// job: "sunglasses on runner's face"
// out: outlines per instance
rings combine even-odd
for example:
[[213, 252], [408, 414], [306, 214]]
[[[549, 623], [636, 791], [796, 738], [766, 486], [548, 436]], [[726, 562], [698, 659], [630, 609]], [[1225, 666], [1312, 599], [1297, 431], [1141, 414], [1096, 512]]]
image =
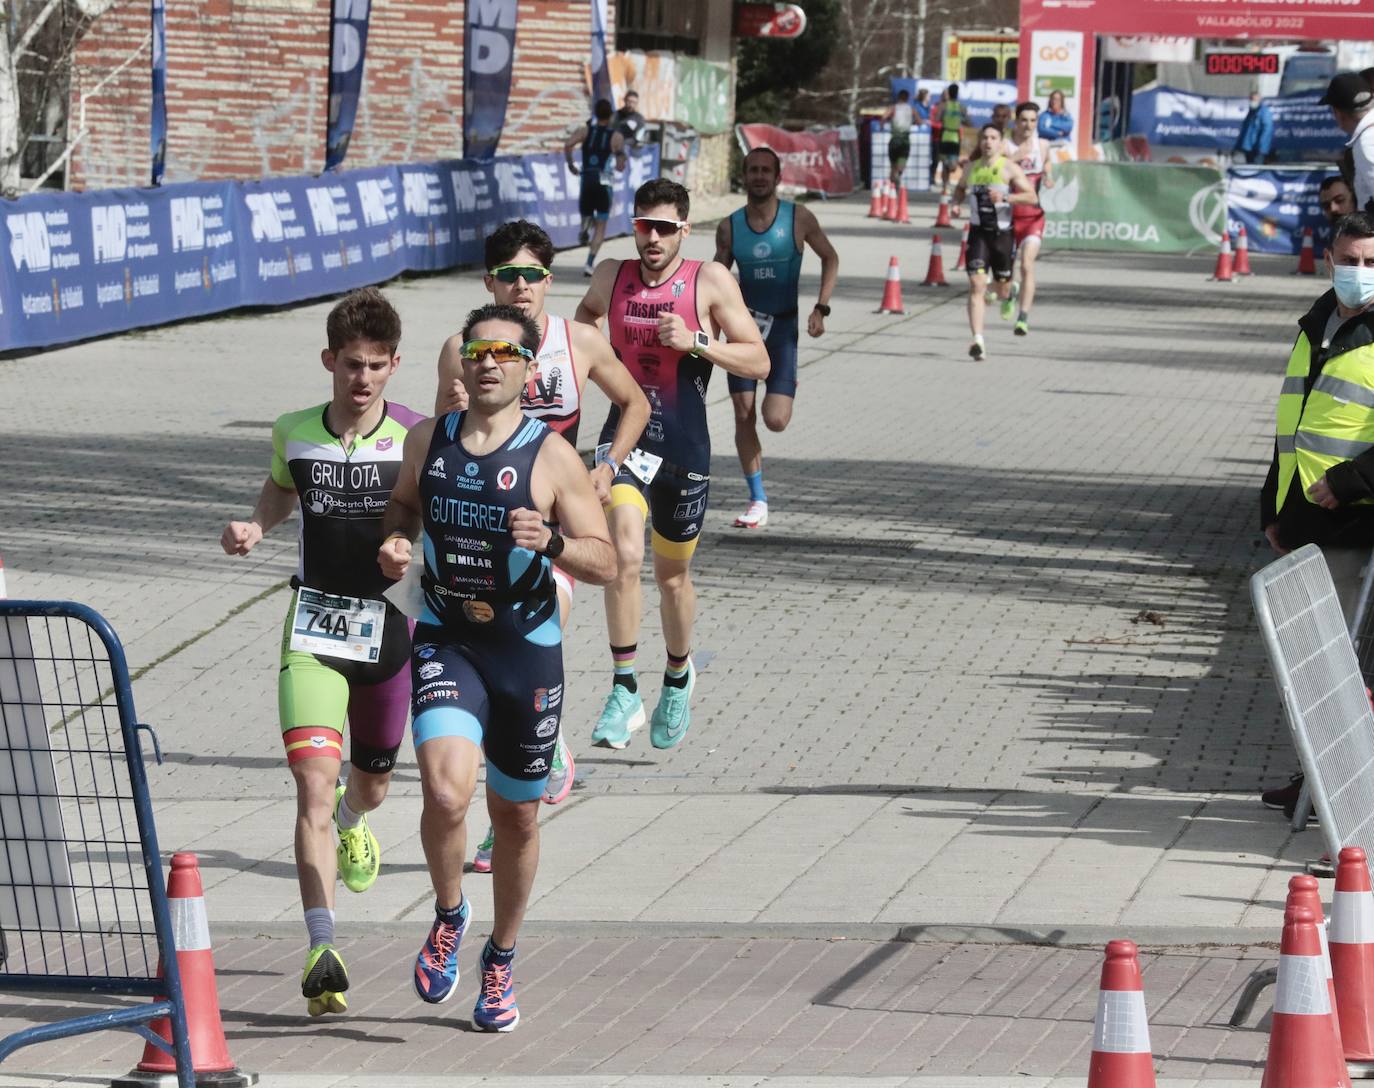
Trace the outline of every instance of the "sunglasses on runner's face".
[[634, 228], [639, 234], [647, 236], [652, 232], [657, 232], [660, 237], [667, 237], [676, 234], [689, 224], [684, 221], [643, 217], [634, 217], [632, 221]]
[[521, 360], [529, 361], [534, 358], [533, 352], [521, 345], [501, 340], [468, 340], [460, 348], [460, 358], [470, 361], [478, 361], [490, 354], [498, 364], [512, 363]]
[[552, 275], [551, 270], [540, 265], [505, 264], [491, 269], [488, 273], [501, 282], [508, 284], [514, 284], [522, 277], [528, 283], [540, 283]]

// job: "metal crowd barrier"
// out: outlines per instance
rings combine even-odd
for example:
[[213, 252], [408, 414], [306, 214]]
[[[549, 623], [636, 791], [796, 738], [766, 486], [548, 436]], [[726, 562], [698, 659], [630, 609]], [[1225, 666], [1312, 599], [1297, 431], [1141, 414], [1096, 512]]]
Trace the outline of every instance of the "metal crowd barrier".
[[[195, 1082], [181, 984], [139, 733], [147, 728], [158, 762], [162, 760], [153, 731], [137, 722], [123, 647], [108, 622], [93, 610], [75, 603], [0, 600], [0, 895], [0, 991], [148, 997], [148, 1002], [45, 1022], [0, 1039], [0, 1063], [20, 1047], [109, 1028], [130, 1029], [175, 1057], [179, 1087], [192, 1088]], [[169, 1021], [171, 1046], [148, 1026], [161, 1018]]]

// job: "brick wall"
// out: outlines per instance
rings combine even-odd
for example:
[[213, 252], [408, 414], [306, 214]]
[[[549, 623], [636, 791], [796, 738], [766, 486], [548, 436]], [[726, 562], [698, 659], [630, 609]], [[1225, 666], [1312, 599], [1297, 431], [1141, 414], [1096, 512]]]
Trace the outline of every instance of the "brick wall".
[[[168, 154], [166, 180], [314, 173], [322, 167], [328, 72], [329, 0], [202, 0], [167, 4], [168, 100]], [[373, 0], [364, 85], [346, 166], [362, 166], [457, 156], [461, 153], [463, 5], [455, 0]], [[588, 57], [590, 13], [587, 0], [520, 0], [515, 67], [502, 153], [555, 148], [562, 134], [587, 116], [583, 67]], [[146, 45], [141, 55], [84, 102], [86, 135], [72, 156], [69, 185], [75, 189], [147, 184], [149, 63]], [[81, 97], [139, 49], [149, 30], [148, 0], [121, 0], [93, 25], [78, 48], [74, 65], [70, 132], [78, 132]]]

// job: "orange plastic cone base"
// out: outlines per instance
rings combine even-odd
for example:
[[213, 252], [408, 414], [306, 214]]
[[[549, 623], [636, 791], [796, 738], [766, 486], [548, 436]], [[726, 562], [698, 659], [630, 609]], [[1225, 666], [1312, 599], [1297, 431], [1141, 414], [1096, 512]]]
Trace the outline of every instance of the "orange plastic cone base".
[[905, 184], [898, 188], [898, 196], [896, 218], [897, 222], [903, 224], [909, 224], [910, 220], [908, 210], [908, 196]]
[[1244, 227], [1241, 227], [1237, 237], [1234, 259], [1234, 273], [1239, 276], [1248, 276], [1253, 275], [1249, 259], [1248, 240]]
[[1332, 937], [1356, 936], [1352, 942], [1331, 939], [1329, 945], [1336, 996], [1336, 1006], [1345, 1058], [1349, 1061], [1374, 1061], [1374, 941], [1357, 939], [1363, 926], [1358, 919], [1349, 917], [1354, 902], [1370, 895], [1370, 878], [1365, 853], [1360, 847], [1346, 847], [1340, 851], [1335, 884], [1336, 899], [1333, 904]]
[[1272, 1018], [1270, 1043], [1261, 1088], [1352, 1088], [1341, 1055], [1332, 1053], [1330, 1033], [1324, 1016], [1276, 1014]]
[[1088, 1075], [1088, 1088], [1157, 1088], [1152, 1055], [1148, 1053], [1109, 1053], [1093, 1052]]
[[866, 216], [870, 218], [878, 218], [881, 216], [882, 204], [882, 183], [878, 183], [873, 186], [870, 207]]
[[1218, 254], [1213, 280], [1217, 282], [1233, 282], [1233, 258], [1230, 250], [1229, 239], [1224, 239], [1221, 249]]

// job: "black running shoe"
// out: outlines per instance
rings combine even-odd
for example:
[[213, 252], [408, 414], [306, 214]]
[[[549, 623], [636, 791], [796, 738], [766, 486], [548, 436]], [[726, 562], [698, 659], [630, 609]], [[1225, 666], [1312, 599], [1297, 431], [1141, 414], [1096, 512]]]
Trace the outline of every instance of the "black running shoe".
[[1261, 803], [1268, 808], [1278, 810], [1285, 810], [1290, 817], [1300, 795], [1304, 780], [1304, 776], [1301, 772], [1291, 775], [1289, 782], [1286, 786], [1272, 789], [1265, 791], [1261, 794]]

